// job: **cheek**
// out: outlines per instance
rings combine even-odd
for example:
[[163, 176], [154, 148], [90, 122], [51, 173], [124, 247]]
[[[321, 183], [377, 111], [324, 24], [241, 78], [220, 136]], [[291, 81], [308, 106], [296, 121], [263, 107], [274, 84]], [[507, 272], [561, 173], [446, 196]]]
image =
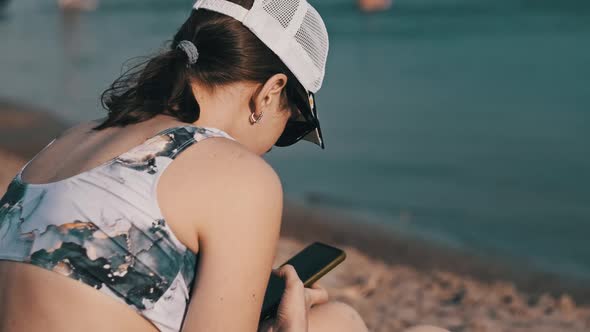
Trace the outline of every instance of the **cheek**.
[[284, 112], [283, 122], [286, 124], [292, 117], [292, 113], [288, 110]]
[[292, 117], [292, 112], [288, 109], [284, 109], [279, 111], [280, 113], [279, 120], [282, 125], [283, 128], [291, 117]]
[[290, 118], [291, 114], [288, 110], [286, 110], [280, 115], [282, 116], [277, 118], [278, 121], [275, 125], [276, 131], [275, 136], [278, 138], [284, 131], [287, 123]]

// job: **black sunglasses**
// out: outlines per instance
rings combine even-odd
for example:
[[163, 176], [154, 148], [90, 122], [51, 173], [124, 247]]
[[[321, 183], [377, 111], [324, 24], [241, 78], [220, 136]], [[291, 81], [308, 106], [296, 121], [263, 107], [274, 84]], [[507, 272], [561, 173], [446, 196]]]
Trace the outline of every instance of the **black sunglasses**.
[[292, 145], [304, 138], [307, 135], [319, 127], [317, 116], [317, 112], [314, 93], [308, 91], [308, 103], [297, 101], [295, 103], [300, 112], [293, 118], [289, 119], [283, 132], [274, 145], [278, 147], [284, 147]]

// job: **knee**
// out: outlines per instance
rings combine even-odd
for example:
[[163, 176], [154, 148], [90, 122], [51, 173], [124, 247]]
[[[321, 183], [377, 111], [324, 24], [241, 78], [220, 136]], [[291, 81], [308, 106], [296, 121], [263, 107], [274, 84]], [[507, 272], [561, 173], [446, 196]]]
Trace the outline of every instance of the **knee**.
[[426, 325], [419, 325], [421, 326], [416, 326], [405, 330], [402, 332], [449, 332], [448, 330], [440, 328], [434, 326]]
[[344, 331], [367, 332], [368, 330], [365, 323], [359, 313], [352, 307], [345, 303], [336, 301], [332, 301], [324, 304], [314, 306], [310, 313], [310, 331]]
[[332, 301], [324, 304], [326, 310], [331, 311], [334, 316], [339, 318], [344, 321], [353, 322], [363, 322], [364, 325], [363, 320], [358, 311], [348, 304], [343, 302], [336, 301]]

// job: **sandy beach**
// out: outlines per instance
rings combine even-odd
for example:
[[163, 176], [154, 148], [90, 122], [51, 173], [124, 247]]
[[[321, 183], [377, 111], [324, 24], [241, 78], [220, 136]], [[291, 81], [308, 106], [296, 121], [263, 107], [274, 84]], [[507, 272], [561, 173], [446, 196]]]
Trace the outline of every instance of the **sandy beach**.
[[[286, 201], [282, 235], [275, 263], [280, 264], [306, 245], [314, 241], [322, 241], [342, 247], [347, 253], [347, 260], [321, 280], [321, 284], [328, 288], [332, 298], [347, 302], [360, 311], [371, 331], [392, 332], [417, 324], [432, 324], [454, 331], [505, 331], [509, 332], [590, 331], [590, 286], [530, 270], [525, 265], [518, 269], [493, 259], [484, 259], [401, 236], [390, 229], [360, 221], [341, 213], [294, 202]], [[4, 193], [9, 182], [21, 166], [65, 127], [63, 122], [52, 118], [41, 110], [11, 102], [0, 102], [0, 196]]]

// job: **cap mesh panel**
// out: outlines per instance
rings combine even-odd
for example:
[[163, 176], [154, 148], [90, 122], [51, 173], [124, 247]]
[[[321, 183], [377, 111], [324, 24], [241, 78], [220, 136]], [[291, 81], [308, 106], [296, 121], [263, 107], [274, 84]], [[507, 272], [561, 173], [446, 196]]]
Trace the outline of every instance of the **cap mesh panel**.
[[304, 50], [309, 56], [318, 70], [323, 73], [326, 61], [328, 49], [328, 44], [327, 33], [318, 13], [310, 6], [306, 13], [301, 26], [295, 34], [295, 38]]
[[296, 12], [299, 5], [300, 0], [263, 0], [263, 6], [264, 10], [271, 16], [277, 20], [286, 29], [293, 18]]

